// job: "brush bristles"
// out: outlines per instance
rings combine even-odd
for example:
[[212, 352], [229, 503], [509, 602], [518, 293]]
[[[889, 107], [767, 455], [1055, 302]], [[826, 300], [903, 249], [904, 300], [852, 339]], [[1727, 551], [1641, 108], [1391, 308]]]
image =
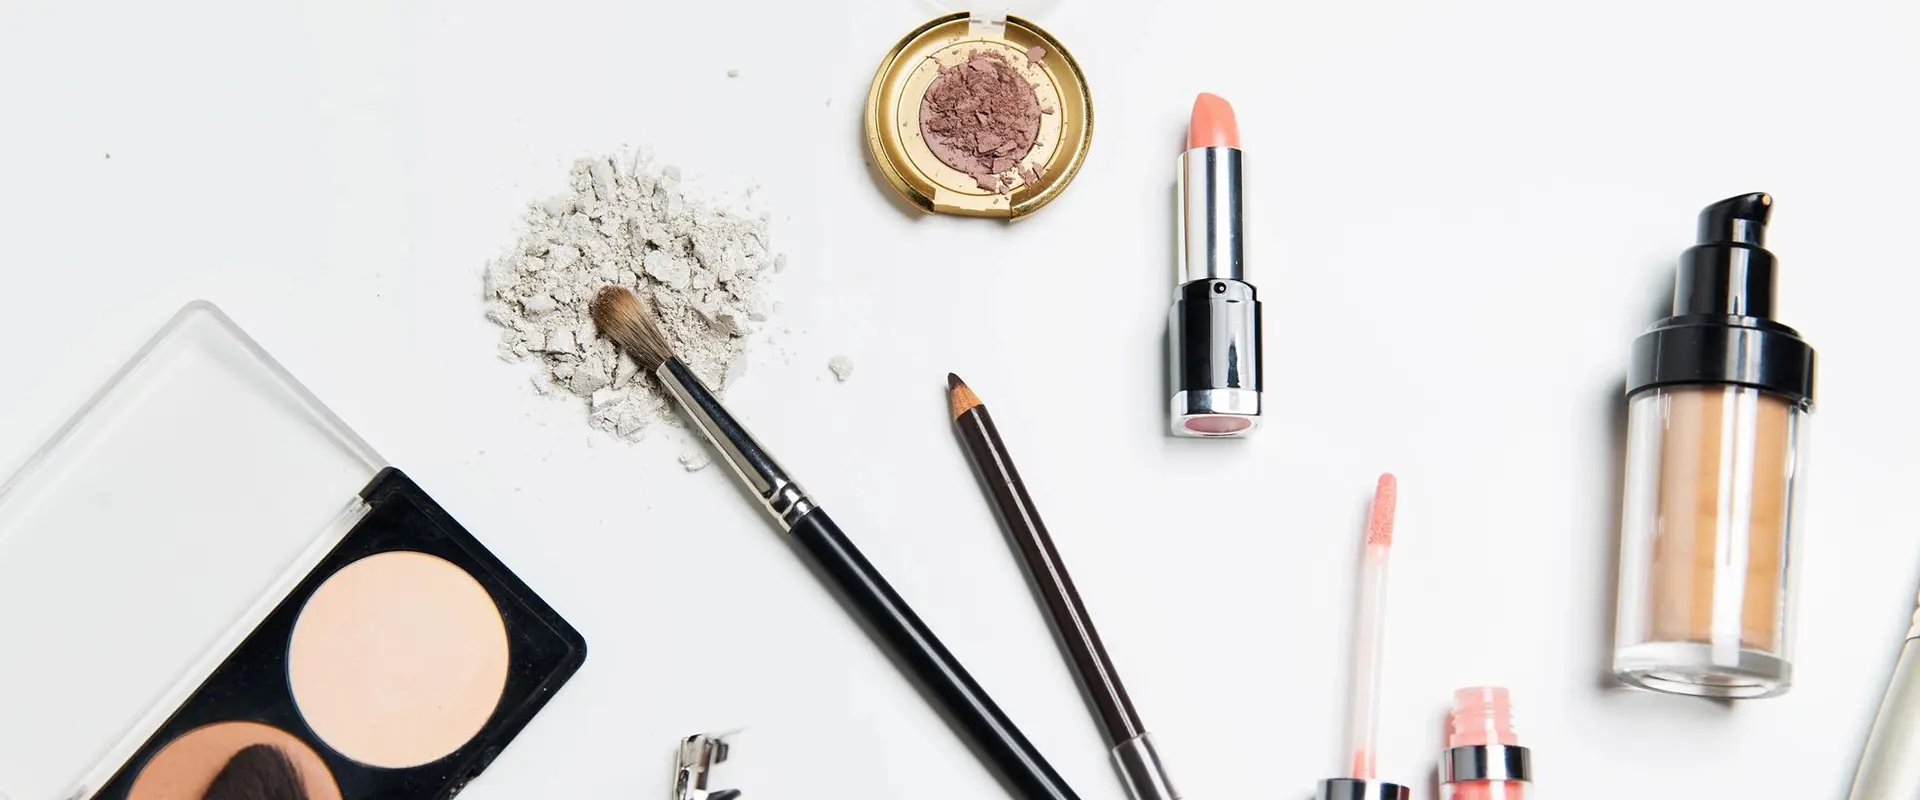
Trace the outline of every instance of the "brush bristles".
[[630, 290], [618, 285], [607, 285], [597, 294], [590, 307], [591, 315], [598, 329], [631, 357], [642, 370], [652, 373], [674, 355], [671, 346], [640, 299]]
[[238, 751], [214, 779], [203, 796], [203, 800], [309, 800], [309, 796], [296, 766], [283, 750], [269, 744], [254, 744]]
[[1397, 486], [1395, 478], [1391, 473], [1380, 475], [1369, 519], [1366, 540], [1366, 544], [1371, 545], [1388, 546], [1392, 544], [1397, 500]]

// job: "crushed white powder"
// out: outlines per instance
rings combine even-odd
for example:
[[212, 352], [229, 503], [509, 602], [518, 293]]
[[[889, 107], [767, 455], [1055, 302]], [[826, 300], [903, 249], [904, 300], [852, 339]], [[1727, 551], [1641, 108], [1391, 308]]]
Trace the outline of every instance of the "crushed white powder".
[[507, 361], [536, 360], [540, 366], [533, 383], [541, 394], [562, 392], [585, 400], [590, 426], [627, 440], [639, 440], [653, 422], [678, 422], [657, 384], [596, 331], [587, 307], [602, 286], [615, 283], [633, 289], [649, 305], [679, 359], [717, 393], [736, 381], [743, 371], [745, 339], [769, 317], [762, 293], [767, 279], [786, 262], [768, 249], [768, 219], [712, 205], [682, 185], [677, 167], [656, 167], [643, 152], [621, 162], [617, 157], [582, 158], [572, 166], [570, 190], [530, 206], [521, 239], [488, 267], [485, 284], [488, 318], [505, 329], [499, 346]]
[[828, 366], [838, 382], [845, 382], [851, 378], [854, 368], [854, 364], [851, 359], [843, 355], [837, 355], [830, 358]]

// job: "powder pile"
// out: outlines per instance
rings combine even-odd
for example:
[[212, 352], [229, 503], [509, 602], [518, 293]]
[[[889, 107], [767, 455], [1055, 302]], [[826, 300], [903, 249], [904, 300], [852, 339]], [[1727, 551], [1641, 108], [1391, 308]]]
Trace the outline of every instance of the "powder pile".
[[977, 50], [964, 62], [942, 67], [921, 101], [921, 130], [930, 150], [942, 163], [971, 176], [982, 190], [1005, 192], [1010, 185], [1015, 166], [1034, 147], [1043, 114], [1034, 87], [999, 52]]
[[591, 427], [627, 440], [639, 440], [654, 421], [676, 421], [659, 386], [597, 331], [587, 308], [597, 291], [608, 283], [627, 286], [648, 304], [679, 359], [717, 392], [739, 377], [746, 337], [769, 315], [761, 293], [770, 275], [783, 268], [785, 259], [768, 250], [767, 220], [709, 204], [682, 186], [677, 168], [656, 166], [638, 154], [623, 167], [611, 156], [581, 159], [570, 168], [571, 190], [530, 206], [521, 239], [488, 267], [485, 283], [488, 318], [505, 329], [499, 347], [507, 361], [534, 360], [540, 365], [533, 384], [543, 394], [562, 392], [585, 399]]

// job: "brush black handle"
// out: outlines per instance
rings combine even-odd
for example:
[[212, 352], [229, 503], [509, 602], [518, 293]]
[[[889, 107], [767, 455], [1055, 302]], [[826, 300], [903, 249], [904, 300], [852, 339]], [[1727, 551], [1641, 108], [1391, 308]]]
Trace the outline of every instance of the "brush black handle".
[[951, 722], [963, 732], [979, 754], [1023, 800], [1079, 800], [1075, 793], [853, 544], [822, 509], [815, 508], [799, 520], [790, 531], [874, 632], [934, 697]]

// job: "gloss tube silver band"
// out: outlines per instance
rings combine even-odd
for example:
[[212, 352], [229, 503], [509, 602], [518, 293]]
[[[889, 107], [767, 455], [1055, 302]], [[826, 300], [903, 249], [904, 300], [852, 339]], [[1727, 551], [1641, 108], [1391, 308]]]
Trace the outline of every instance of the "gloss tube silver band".
[[1178, 800], [1180, 796], [1171, 783], [1149, 733], [1143, 733], [1112, 748], [1112, 757], [1132, 800]]
[[1178, 283], [1209, 279], [1244, 280], [1243, 264], [1245, 244], [1243, 234], [1241, 151], [1237, 148], [1218, 146], [1189, 149], [1180, 155], [1178, 171], [1178, 191], [1181, 218], [1177, 226], [1178, 248], [1180, 259]]
[[1861, 757], [1848, 800], [1910, 800], [1920, 796], [1920, 639], [1908, 639], [1904, 644]]
[[1409, 787], [1388, 782], [1345, 778], [1322, 780], [1315, 800], [1410, 800], [1411, 792]]
[[1450, 748], [1443, 754], [1439, 767], [1440, 783], [1451, 783], [1482, 780], [1531, 782], [1530, 750], [1526, 747], [1505, 745], [1478, 745]]
[[769, 513], [784, 531], [788, 531], [815, 506], [808, 495], [784, 471], [750, 433], [732, 416], [698, 377], [676, 358], [670, 358], [655, 371], [656, 376], [680, 405], [694, 425], [729, 465], [742, 482], [758, 496]]

